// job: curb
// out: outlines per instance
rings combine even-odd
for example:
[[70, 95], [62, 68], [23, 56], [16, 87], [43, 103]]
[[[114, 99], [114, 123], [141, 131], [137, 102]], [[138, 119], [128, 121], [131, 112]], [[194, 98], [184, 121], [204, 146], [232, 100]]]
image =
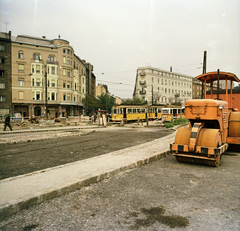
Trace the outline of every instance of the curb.
[[[162, 158], [170, 154], [170, 150], [166, 150], [159, 153], [155, 153], [151, 156], [142, 158], [134, 161], [129, 164], [126, 163], [122, 166], [94, 176], [90, 176], [76, 182], [70, 182], [68, 186], [64, 186], [61, 188], [54, 188], [48, 192], [33, 196], [25, 200], [23, 199], [15, 204], [11, 201], [6, 202], [6, 203], [1, 205], [0, 210], [0, 220], [3, 220], [5, 218], [30, 207], [41, 203], [47, 200], [55, 198], [76, 190], [80, 190], [83, 187], [96, 183], [113, 176], [119, 173], [119, 172], [123, 172], [130, 169], [136, 168]], [[23, 178], [26, 176], [37, 174], [42, 172], [46, 172], [53, 169], [54, 168], [47, 169], [46, 169], [28, 174], [2, 180], [1, 183], [9, 181], [13, 181], [16, 179]], [[132, 148], [136, 148], [136, 146], [126, 149], [126, 152], [131, 151]], [[61, 166], [54, 167], [55, 169], [65, 167], [66, 165], [63, 165]], [[117, 155], [122, 150], [119, 150], [113, 155]], [[163, 138], [169, 137], [174, 135], [172, 134]], [[72, 163], [66, 164], [71, 166]], [[152, 140], [149, 144], [150, 145], [152, 144]]]

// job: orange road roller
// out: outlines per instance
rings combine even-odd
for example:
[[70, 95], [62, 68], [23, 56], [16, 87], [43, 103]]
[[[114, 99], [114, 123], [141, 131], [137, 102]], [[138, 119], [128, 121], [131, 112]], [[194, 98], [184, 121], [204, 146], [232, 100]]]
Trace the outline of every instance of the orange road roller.
[[[204, 99], [194, 99], [186, 101], [185, 106], [185, 118], [190, 120], [189, 127], [183, 127], [179, 128], [176, 134], [174, 143], [170, 145], [170, 149], [178, 161], [214, 166], [219, 166], [220, 164], [222, 154], [227, 150], [229, 145], [231, 144], [238, 148], [240, 147], [240, 113], [239, 108], [232, 108], [234, 98], [232, 95], [232, 81], [240, 82], [240, 81], [235, 74], [224, 72], [220, 72], [219, 70], [216, 72], [211, 72], [200, 75], [195, 78], [203, 82], [204, 82]], [[219, 98], [219, 80], [226, 80], [226, 93]], [[217, 95], [213, 93], [213, 82], [218, 81], [218, 88]], [[211, 83], [211, 94], [206, 95], [206, 84]], [[229, 91], [227, 84], [230, 79], [231, 85]], [[211, 98], [207, 100], [207, 96]], [[214, 99], [215, 95], [218, 97]]]

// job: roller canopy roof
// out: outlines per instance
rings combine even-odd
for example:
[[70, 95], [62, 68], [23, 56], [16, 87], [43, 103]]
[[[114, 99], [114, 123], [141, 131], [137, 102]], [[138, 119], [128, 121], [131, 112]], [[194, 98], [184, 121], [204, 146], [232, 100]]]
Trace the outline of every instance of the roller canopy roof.
[[[216, 81], [218, 78], [218, 72], [209, 72], [204, 74], [203, 74], [196, 77], [196, 79], [197, 79], [203, 82], [205, 81], [205, 77], [206, 79], [206, 83], [213, 82], [211, 81]], [[231, 73], [225, 72], [219, 72], [219, 80], [230, 80], [238, 82], [240, 82], [240, 81], [236, 75]]]

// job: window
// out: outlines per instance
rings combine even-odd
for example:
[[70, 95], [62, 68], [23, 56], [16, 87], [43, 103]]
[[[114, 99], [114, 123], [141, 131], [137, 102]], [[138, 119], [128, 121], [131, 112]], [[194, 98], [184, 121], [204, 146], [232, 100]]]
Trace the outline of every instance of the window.
[[48, 61], [54, 61], [54, 56], [53, 55], [49, 55], [48, 57]]
[[40, 100], [40, 92], [36, 92], [36, 100]]
[[66, 88], [66, 82], [64, 80], [63, 84], [63, 88]]
[[63, 49], [63, 53], [65, 53], [65, 49]]
[[24, 72], [24, 64], [18, 64], [18, 72]]
[[67, 88], [70, 88], [70, 82], [67, 82]]
[[55, 87], [55, 80], [52, 80], [52, 87]]
[[5, 83], [0, 83], [0, 89], [5, 89]]
[[67, 59], [67, 64], [70, 64], [70, 59]]
[[66, 63], [66, 57], [63, 57], [63, 63]]
[[4, 76], [4, 71], [2, 70], [0, 70], [0, 76]]
[[0, 58], [0, 63], [4, 63], [6, 61], [2, 58]]
[[3, 51], [5, 50], [5, 45], [0, 45], [0, 50]]
[[70, 77], [70, 70], [67, 70], [67, 76]]
[[18, 85], [20, 86], [24, 86], [24, 79], [18, 79]]
[[82, 78], [82, 83], [84, 83], [84, 78]]
[[55, 67], [51, 67], [51, 74], [55, 74]]
[[36, 86], [41, 86], [41, 82], [39, 77], [36, 81]]
[[70, 93], [68, 93], [67, 96], [67, 101], [68, 101], [72, 100], [70, 98]]
[[19, 51], [18, 53], [18, 57], [19, 59], [23, 59], [24, 58], [23, 51]]
[[63, 101], [66, 101], [66, 94], [63, 94]]
[[63, 75], [66, 76], [66, 70], [67, 69], [63, 68]]
[[70, 54], [70, 50], [68, 48], [67, 50], [67, 54]]
[[39, 60], [37, 61], [41, 60], [41, 58], [40, 54], [36, 53], [34, 53], [33, 56], [33, 60], [36, 60], [34, 61]]
[[22, 100], [24, 99], [24, 92], [23, 91], [19, 91], [19, 99]]
[[32, 80], [32, 86], [34, 86], [34, 77]]
[[55, 93], [53, 93], [55, 92], [51, 93], [51, 100], [55, 100]]
[[75, 82], [75, 90], [77, 90], [77, 86]]
[[40, 73], [40, 65], [36, 65], [36, 73]]
[[2, 95], [0, 95], [0, 102], [2, 102], [6, 101], [6, 97]]

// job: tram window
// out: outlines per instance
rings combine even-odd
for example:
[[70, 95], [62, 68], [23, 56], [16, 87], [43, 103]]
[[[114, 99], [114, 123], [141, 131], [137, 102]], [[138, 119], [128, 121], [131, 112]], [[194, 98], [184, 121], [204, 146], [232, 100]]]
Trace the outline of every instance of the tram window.
[[145, 113], [145, 109], [142, 109], [142, 113]]
[[181, 109], [178, 109], [178, 114], [181, 114]]
[[124, 114], [122, 112], [122, 108], [119, 108], [119, 114]]
[[133, 108], [133, 113], [136, 113], [136, 108]]
[[139, 107], [137, 110], [137, 113], [141, 113], [141, 109]]
[[132, 113], [132, 109], [130, 107], [128, 110], [128, 113]]
[[170, 110], [170, 114], [173, 114], [173, 110], [171, 108]]
[[169, 114], [169, 109], [163, 109], [162, 112], [164, 114]]
[[114, 109], [113, 114], [117, 114], [117, 109]]
[[158, 112], [161, 113], [161, 108], [158, 108]]

